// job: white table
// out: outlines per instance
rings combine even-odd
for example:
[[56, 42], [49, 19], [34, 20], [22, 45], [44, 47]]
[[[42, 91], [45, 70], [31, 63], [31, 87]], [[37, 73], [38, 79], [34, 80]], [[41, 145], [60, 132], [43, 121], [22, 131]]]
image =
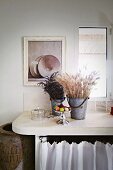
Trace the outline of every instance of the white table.
[[82, 120], [76, 120], [69, 118], [67, 119], [71, 122], [67, 125], [59, 125], [55, 122], [58, 120], [58, 117], [54, 118], [44, 118], [41, 120], [31, 120], [31, 116], [30, 112], [24, 112], [24, 113], [20, 115], [17, 119], [13, 121], [12, 126], [13, 131], [19, 134], [28, 135], [35, 135], [35, 157], [36, 161], [35, 169], [38, 170], [38, 162], [37, 164], [38, 156], [38, 148], [40, 140], [39, 136], [58, 135], [73, 135], [71, 136], [78, 135], [113, 135], [113, 116], [108, 113], [91, 113], [86, 115], [86, 119]]

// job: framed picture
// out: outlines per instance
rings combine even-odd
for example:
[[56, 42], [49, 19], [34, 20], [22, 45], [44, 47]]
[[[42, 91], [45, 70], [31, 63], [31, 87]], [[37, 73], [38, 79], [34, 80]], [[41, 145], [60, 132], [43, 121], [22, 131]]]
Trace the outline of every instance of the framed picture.
[[60, 71], [64, 72], [65, 70], [65, 37], [24, 37], [24, 85], [37, 85], [39, 82], [44, 81], [45, 77], [50, 76], [55, 72]]

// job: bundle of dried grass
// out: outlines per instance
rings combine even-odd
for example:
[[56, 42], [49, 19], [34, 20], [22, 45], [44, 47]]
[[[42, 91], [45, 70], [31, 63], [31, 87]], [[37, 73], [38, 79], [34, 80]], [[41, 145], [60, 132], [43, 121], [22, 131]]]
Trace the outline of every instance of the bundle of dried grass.
[[72, 98], [85, 98], [89, 97], [90, 94], [93, 86], [97, 83], [97, 81], [99, 78], [98, 74], [96, 74], [98, 73], [94, 71], [87, 75], [84, 75], [80, 72], [75, 75], [67, 74], [68, 73], [61, 74], [56, 77], [56, 80], [63, 86], [64, 90], [65, 93], [67, 97]]

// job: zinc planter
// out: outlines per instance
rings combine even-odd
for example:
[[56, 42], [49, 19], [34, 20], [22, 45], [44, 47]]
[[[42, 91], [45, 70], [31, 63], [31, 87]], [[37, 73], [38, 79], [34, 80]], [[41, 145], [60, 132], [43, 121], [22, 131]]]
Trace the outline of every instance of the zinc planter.
[[74, 119], [80, 120], [85, 119], [87, 106], [87, 102], [88, 98], [83, 99], [85, 98], [68, 98], [68, 102], [71, 109], [70, 115], [71, 113], [71, 118]]

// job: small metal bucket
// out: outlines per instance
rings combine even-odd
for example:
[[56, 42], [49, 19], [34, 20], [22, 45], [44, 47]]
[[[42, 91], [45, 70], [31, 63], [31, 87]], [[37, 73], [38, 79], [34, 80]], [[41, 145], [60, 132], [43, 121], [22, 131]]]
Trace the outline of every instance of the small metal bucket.
[[69, 98], [67, 99], [69, 104], [69, 105], [71, 109], [71, 113], [70, 111], [71, 115], [71, 118], [79, 120], [85, 119], [87, 106], [87, 102], [88, 98], [83, 99], [85, 98]]

